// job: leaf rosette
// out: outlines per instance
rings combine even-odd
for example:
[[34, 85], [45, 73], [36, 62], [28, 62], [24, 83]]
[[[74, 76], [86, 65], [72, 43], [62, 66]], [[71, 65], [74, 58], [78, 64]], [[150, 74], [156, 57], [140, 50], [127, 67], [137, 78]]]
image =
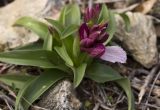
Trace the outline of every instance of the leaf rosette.
[[60, 16], [58, 20], [54, 20], [51, 18], [44, 18], [50, 25], [37, 20], [30, 17], [23, 17], [19, 19], [15, 22], [14, 26], [22, 26], [32, 31], [37, 34], [40, 38], [40, 42], [31, 43], [22, 47], [19, 47], [11, 51], [7, 52], [0, 53], [0, 61], [13, 64], [20, 65], [35, 66], [43, 69], [45, 71], [38, 76], [30, 76], [25, 74], [16, 76], [12, 75], [0, 75], [0, 81], [12, 86], [13, 83], [19, 90], [16, 100], [16, 105], [15, 110], [19, 110], [21, 109], [28, 110], [29, 106], [45, 92], [50, 87], [58, 81], [64, 78], [73, 78], [74, 87], [76, 87], [80, 84], [84, 77], [89, 78], [95, 81], [100, 83], [104, 83], [110, 81], [115, 82], [121, 86], [125, 92], [128, 98], [128, 110], [134, 110], [132, 93], [129, 80], [126, 78], [124, 78], [113, 69], [96, 59], [107, 61], [114, 63], [117, 62], [121, 63], [125, 63], [127, 59], [125, 51], [121, 47], [115, 46], [106, 46], [113, 36], [115, 31], [115, 24], [114, 13], [107, 9], [106, 5], [101, 6], [97, 5], [91, 9], [87, 8], [84, 14], [84, 21], [81, 17], [81, 13], [78, 4], [69, 4], [62, 9]]

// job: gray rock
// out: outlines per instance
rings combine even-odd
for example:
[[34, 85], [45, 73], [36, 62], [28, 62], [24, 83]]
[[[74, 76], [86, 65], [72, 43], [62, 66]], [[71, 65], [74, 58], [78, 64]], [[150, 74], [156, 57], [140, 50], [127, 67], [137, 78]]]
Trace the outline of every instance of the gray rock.
[[[37, 40], [38, 40], [38, 36], [37, 36], [31, 32], [23, 28], [12, 27], [12, 26], [17, 19], [24, 16], [32, 16], [30, 17], [41, 19], [45, 17], [52, 16], [56, 19], [59, 13], [59, 11], [63, 5], [65, 0], [57, 1], [59, 0], [15, 0], [15, 1], [2, 8], [0, 8], [0, 47], [5, 46], [5, 48], [12, 48], [29, 43], [29, 42], [33, 42]], [[0, 50], [2, 50], [1, 48]]]
[[128, 50], [135, 60], [144, 66], [144, 67], [149, 68], [153, 66], [153, 65], [157, 63], [158, 55], [156, 44], [157, 40], [155, 29], [153, 25], [152, 18], [149, 16], [144, 15], [140, 13], [134, 13], [128, 12], [127, 14], [130, 20], [131, 24], [130, 32], [129, 30], [128, 33], [125, 29], [125, 25], [123, 20], [118, 14], [116, 17], [117, 27], [116, 38], [121, 41], [124, 46], [125, 49]]
[[39, 106], [42, 107], [43, 107], [50, 110], [79, 110], [81, 106], [81, 105], [80, 101], [76, 98], [73, 90], [73, 86], [71, 82], [67, 80], [63, 80], [65, 81], [62, 81], [55, 86], [51, 87], [50, 90], [49, 90], [43, 95], [41, 101], [40, 99]]

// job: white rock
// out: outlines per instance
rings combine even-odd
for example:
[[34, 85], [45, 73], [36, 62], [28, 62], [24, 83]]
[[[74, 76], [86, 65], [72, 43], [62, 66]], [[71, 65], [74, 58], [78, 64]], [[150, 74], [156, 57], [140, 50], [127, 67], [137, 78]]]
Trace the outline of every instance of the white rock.
[[[30, 42], [36, 41], [38, 38], [38, 36], [37, 36], [31, 32], [23, 28], [12, 27], [12, 26], [17, 19], [24, 16], [31, 16], [31, 17], [40, 19], [44, 17], [51, 16], [57, 17], [57, 15], [56, 15], [59, 11], [59, 10], [62, 6], [62, 1], [64, 1], [65, 0], [60, 1], [54, 0], [15, 0], [15, 1], [2, 8], [0, 8], [0, 45], [4, 45], [8, 47], [9, 48], [13, 48], [17, 46], [23, 45]], [[58, 5], [56, 4], [55, 6], [55, 3], [58, 3]], [[55, 9], [57, 8], [58, 10]]]
[[125, 25], [124, 22], [121, 17], [117, 15], [116, 18], [117, 24], [116, 22], [117, 26], [116, 38], [120, 40], [124, 46], [124, 48], [130, 52], [130, 56], [131, 54], [135, 60], [140, 63], [145, 67], [149, 68], [153, 66], [153, 65], [157, 63], [158, 55], [157, 48], [156, 44], [157, 40], [155, 29], [153, 25], [152, 18], [149, 16], [144, 15], [140, 13], [134, 13], [128, 12], [127, 14], [129, 18], [131, 23], [131, 27], [129, 32], [128, 33], [125, 29]]

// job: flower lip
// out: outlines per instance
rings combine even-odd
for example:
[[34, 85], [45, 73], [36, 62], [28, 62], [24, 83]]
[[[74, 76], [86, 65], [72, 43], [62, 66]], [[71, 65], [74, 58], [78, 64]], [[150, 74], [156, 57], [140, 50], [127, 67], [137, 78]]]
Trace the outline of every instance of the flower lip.
[[105, 52], [100, 58], [103, 60], [108, 61], [113, 63], [117, 62], [122, 63], [126, 63], [127, 57], [126, 53], [121, 47], [117, 46], [108, 46], [105, 48]]

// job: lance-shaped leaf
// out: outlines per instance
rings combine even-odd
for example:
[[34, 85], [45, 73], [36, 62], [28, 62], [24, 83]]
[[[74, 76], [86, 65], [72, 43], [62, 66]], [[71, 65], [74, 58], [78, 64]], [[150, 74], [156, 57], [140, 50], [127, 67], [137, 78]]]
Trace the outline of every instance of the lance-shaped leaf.
[[63, 27], [60, 23], [60, 22], [57, 21], [52, 19], [46, 18], [46, 19], [54, 28], [59, 34], [60, 36], [62, 32], [63, 31]]
[[121, 76], [114, 70], [110, 67], [104, 64], [97, 63], [93, 63], [93, 65], [92, 63], [88, 69], [87, 69], [86, 73], [87, 75], [85, 76], [97, 82], [102, 83], [110, 81], [116, 82], [118, 84], [122, 87], [126, 94], [128, 99], [128, 110], [135, 110], [134, 105], [134, 100], [131, 89], [130, 81], [126, 78], [124, 78]]
[[43, 42], [42, 41], [38, 41], [36, 42], [27, 44], [23, 46], [20, 46], [13, 49], [15, 50], [38, 50], [43, 49]]
[[64, 26], [65, 26], [65, 22], [67, 9], [68, 5], [64, 6], [64, 7], [61, 12], [59, 19], [59, 22]]
[[44, 40], [43, 49], [45, 50], [52, 51], [53, 45], [53, 37], [49, 32], [48, 34]]
[[[18, 97], [21, 99], [17, 101], [17, 107], [20, 103], [19, 102], [21, 101], [21, 104], [24, 109], [24, 110], [28, 110], [28, 108], [30, 105], [31, 104], [37, 99], [47, 90], [54, 84], [61, 79], [67, 76], [67, 74], [63, 72], [58, 70], [55, 70], [51, 69], [53, 70], [48, 70], [46, 71], [38, 77], [32, 81], [31, 80], [31, 84], [30, 81], [28, 87], [24, 87], [25, 90], [22, 89], [20, 92], [22, 94], [18, 94], [17, 98]], [[21, 92], [22, 91], [24, 92]]]
[[59, 46], [55, 46], [54, 48], [59, 55], [66, 63], [67, 64], [70, 66], [73, 66], [73, 62], [69, 55], [68, 54], [64, 45], [60, 46], [59, 48]]
[[9, 75], [0, 75], [0, 81], [10, 86], [14, 86], [14, 87], [19, 89], [23, 88], [25, 84], [29, 79], [33, 79], [34, 77], [35, 76], [24, 75], [26, 74], [20, 75], [11, 75], [7, 74]]
[[81, 20], [81, 16], [80, 9], [78, 5], [79, 4], [72, 4], [68, 5], [66, 9], [65, 20], [65, 26], [68, 26], [72, 24], [76, 25], [80, 25]]
[[73, 46], [73, 53], [74, 57], [78, 58], [77, 57], [79, 56], [80, 52], [80, 40], [78, 36], [77, 35], [74, 39]]
[[90, 65], [86, 72], [87, 77], [92, 78], [90, 79], [97, 81], [95, 82], [103, 83], [108, 81], [112, 81], [117, 79], [122, 78], [117, 72], [110, 67], [106, 65], [98, 63], [94, 63]]
[[79, 66], [74, 68], [73, 67], [74, 77], [74, 87], [77, 87], [81, 82], [85, 74], [86, 69], [87, 65], [88, 64], [84, 63]]
[[109, 37], [107, 41], [104, 43], [106, 44], [112, 39], [114, 34], [116, 30], [116, 23], [114, 15], [114, 12], [113, 12], [109, 10], [108, 9], [106, 5], [104, 4], [103, 3], [102, 8], [98, 19], [98, 23], [106, 22], [107, 21], [108, 22], [108, 26], [107, 31], [109, 33]]
[[74, 33], [78, 30], [78, 26], [76, 25], [70, 25], [66, 27], [62, 33], [61, 38], [62, 39], [64, 39]]
[[106, 5], [104, 4], [103, 3], [102, 8], [100, 14], [99, 13], [98, 23], [104, 22], [108, 21], [109, 15], [108, 9]]
[[134, 97], [132, 92], [131, 94], [131, 86], [130, 82], [128, 78], [124, 78], [114, 81], [119, 85], [121, 86], [121, 89], [122, 87], [125, 92], [128, 98], [128, 103], [129, 107], [128, 105], [128, 110], [135, 110]]
[[15, 109], [16, 110], [24, 110], [23, 106], [21, 105], [21, 101], [23, 98], [23, 96], [26, 91], [30, 85], [31, 84], [35, 81], [33, 80], [35, 80], [39, 77], [35, 77], [35, 78], [27, 80], [27, 83], [26, 81], [25, 86], [22, 86], [24, 87], [20, 89], [16, 98]]
[[[12, 51], [8, 52], [0, 53], [0, 61], [8, 63], [20, 65], [24, 65], [35, 66], [45, 68], [59, 68], [58, 65], [60, 60], [56, 52], [52, 51], [52, 52], [44, 50], [15, 50], [17, 51]], [[52, 56], [52, 59], [49, 57]]]
[[[51, 48], [55, 46], [62, 46], [62, 42], [60, 38], [61, 34], [58, 33], [54, 28], [50, 27], [49, 26], [50, 38], [48, 40], [48, 44], [50, 41], [50, 44], [52, 43], [52, 45], [50, 45], [50, 47]], [[44, 43], [45, 43], [45, 42], [44, 41]]]
[[127, 14], [125, 13], [121, 13], [123, 14], [119, 14], [123, 19], [125, 23], [125, 27], [128, 32], [130, 29], [130, 20]]
[[108, 11], [108, 15], [109, 13], [108, 18], [109, 21], [108, 22], [109, 24], [108, 25], [107, 32], [109, 33], [109, 37], [105, 43], [106, 44], [108, 44], [111, 40], [113, 38], [114, 34], [116, 31], [116, 23], [115, 19], [114, 15], [115, 17], [114, 12], [110, 11]]
[[48, 30], [48, 26], [46, 24], [36, 20], [30, 17], [23, 17], [19, 19], [15, 22], [14, 26], [23, 26], [37, 34], [41, 39], [43, 39], [47, 36]]

